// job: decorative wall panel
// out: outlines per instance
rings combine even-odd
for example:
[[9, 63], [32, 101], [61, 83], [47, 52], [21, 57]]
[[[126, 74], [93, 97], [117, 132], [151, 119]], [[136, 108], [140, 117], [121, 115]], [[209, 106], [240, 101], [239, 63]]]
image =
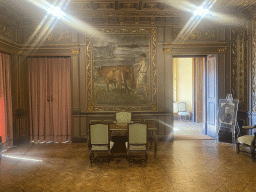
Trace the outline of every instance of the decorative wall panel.
[[247, 60], [247, 30], [244, 28], [233, 28], [232, 31], [232, 35], [231, 66], [231, 92], [233, 96], [234, 99], [239, 99], [239, 110], [242, 111], [247, 111], [248, 91], [248, 78], [247, 71], [248, 67]]
[[190, 30], [189, 33], [186, 33], [186, 31], [179, 28], [173, 28], [172, 31], [172, 37], [174, 41], [177, 37], [178, 39], [176, 40], [181, 40], [198, 41], [216, 41], [218, 36], [217, 35], [217, 30], [216, 28], [198, 29], [192, 30], [192, 33]]
[[45, 33], [42, 33], [42, 32], [34, 34], [34, 31], [27, 31], [27, 38], [26, 38], [28, 42], [46, 43], [55, 43], [53, 44], [60, 43], [70, 43], [72, 40], [72, 32], [71, 30], [63, 29], [59, 29], [57, 30], [49, 31]]
[[254, 26], [253, 30], [252, 39], [253, 43], [252, 41], [252, 47], [253, 45], [252, 50], [252, 112], [256, 112], [256, 20], [254, 20], [253, 26]]
[[87, 38], [87, 86], [88, 90], [87, 95], [87, 112], [100, 111], [120, 111], [124, 110], [129, 111], [157, 111], [156, 74], [156, 28], [148, 28], [146, 29], [101, 29], [102, 39], [98, 37], [100, 36]]
[[12, 28], [8, 25], [1, 21], [0, 22], [0, 34], [8, 38], [12, 38], [13, 36], [13, 32]]

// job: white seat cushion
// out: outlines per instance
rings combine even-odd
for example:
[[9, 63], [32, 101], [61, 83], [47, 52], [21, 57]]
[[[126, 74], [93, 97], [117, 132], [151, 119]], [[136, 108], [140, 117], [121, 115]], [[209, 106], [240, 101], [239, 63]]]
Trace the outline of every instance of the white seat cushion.
[[179, 112], [178, 115], [183, 116], [189, 116], [191, 114], [187, 112]]
[[110, 148], [111, 150], [114, 145], [114, 142], [110, 141]]
[[237, 141], [240, 143], [244, 144], [251, 145], [251, 144], [253, 140], [254, 136], [249, 135], [245, 135], [245, 136], [238, 137]]
[[93, 145], [92, 146], [91, 150], [96, 151], [105, 151], [103, 150], [108, 151], [108, 146], [106, 145], [101, 146]]
[[129, 150], [134, 151], [146, 150], [146, 146], [144, 145], [138, 145], [140, 146], [134, 145], [130, 145], [130, 146]]

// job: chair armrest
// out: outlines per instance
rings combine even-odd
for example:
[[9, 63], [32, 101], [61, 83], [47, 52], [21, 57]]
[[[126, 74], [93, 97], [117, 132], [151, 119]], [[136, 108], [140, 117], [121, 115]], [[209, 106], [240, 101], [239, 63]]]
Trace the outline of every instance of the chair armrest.
[[242, 126], [243, 129], [252, 129], [256, 128], [256, 126]]

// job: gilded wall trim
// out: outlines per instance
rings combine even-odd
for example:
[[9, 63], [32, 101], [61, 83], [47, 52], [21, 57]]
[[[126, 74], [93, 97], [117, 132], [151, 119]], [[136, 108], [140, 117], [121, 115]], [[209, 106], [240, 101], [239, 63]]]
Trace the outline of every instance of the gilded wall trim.
[[242, 111], [247, 111], [248, 91], [248, 81], [247, 68], [248, 70], [247, 63], [247, 29], [245, 28], [233, 28], [232, 31], [232, 38], [231, 59], [231, 92], [233, 96], [233, 98], [238, 99], [239, 99], [239, 110]]
[[173, 28], [172, 31], [172, 36], [173, 40], [177, 40], [194, 41], [217, 41], [217, 32], [218, 32], [216, 28], [198, 29], [193, 30], [193, 31], [188, 34], [181, 30], [183, 29], [180, 28]]
[[74, 55], [78, 55], [80, 52], [80, 50], [78, 49], [71, 49], [71, 54]]
[[163, 48], [163, 51], [166, 53], [171, 53], [172, 52], [172, 48]]
[[128, 105], [122, 106], [124, 105], [105, 105], [95, 104], [93, 98], [93, 90], [92, 81], [93, 75], [92, 68], [93, 70], [92, 63], [93, 59], [92, 54], [92, 48], [91, 37], [86, 39], [87, 51], [87, 111], [89, 112], [110, 111], [156, 111], [157, 109], [157, 78], [156, 55], [156, 48], [157, 44], [156, 33], [156, 28], [132, 28], [128, 29], [99, 29], [100, 33], [105, 34], [122, 34], [129, 35], [133, 34], [138, 35], [149, 35], [150, 37], [151, 44], [150, 57], [151, 55], [150, 62], [151, 62], [150, 69], [152, 87], [150, 87], [152, 93], [151, 98], [151, 102], [147, 104], [143, 105], [137, 105], [133, 106]]
[[253, 27], [252, 42], [253, 40], [252, 45], [252, 112], [256, 112], [256, 20], [253, 21], [253, 25], [254, 29]]
[[28, 42], [35, 42], [40, 44], [45, 43], [70, 43], [72, 40], [72, 32], [71, 30], [63, 29], [56, 29], [58, 30], [54, 30], [49, 33], [43, 34], [40, 33], [34, 34], [34, 31], [27, 31], [27, 33], [26, 38]]

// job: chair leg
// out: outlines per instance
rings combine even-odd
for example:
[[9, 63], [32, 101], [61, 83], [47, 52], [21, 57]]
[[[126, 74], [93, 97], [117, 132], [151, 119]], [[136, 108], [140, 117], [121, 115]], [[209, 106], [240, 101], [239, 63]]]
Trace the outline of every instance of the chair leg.
[[254, 161], [255, 155], [255, 146], [253, 144], [251, 147], [251, 155], [252, 161]]
[[92, 166], [93, 159], [92, 155], [93, 156], [91, 152], [90, 151], [89, 157], [91, 166]]
[[236, 146], [236, 152], [239, 153], [240, 151], [240, 145], [237, 141]]

